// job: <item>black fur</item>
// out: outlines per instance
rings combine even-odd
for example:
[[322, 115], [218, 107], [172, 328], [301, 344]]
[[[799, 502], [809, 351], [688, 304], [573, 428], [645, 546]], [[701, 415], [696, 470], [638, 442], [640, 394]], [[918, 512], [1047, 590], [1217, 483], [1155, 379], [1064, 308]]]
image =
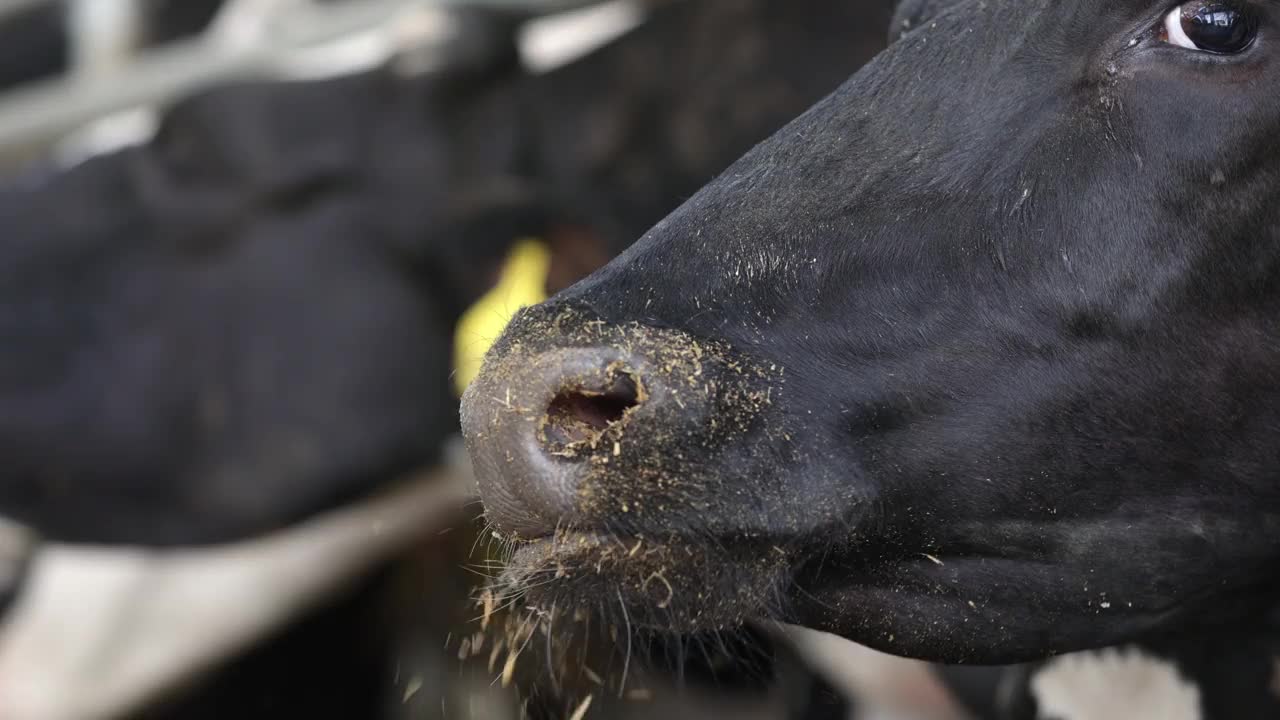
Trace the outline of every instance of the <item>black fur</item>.
[[[1259, 2], [1260, 39], [1240, 56], [1213, 56], [1170, 46], [1157, 30], [1169, 4], [1144, 0], [954, 0], [907, 7], [913, 28], [831, 96], [741, 159], [606, 268], [515, 321], [491, 358], [489, 382], [503, 382], [532, 398], [589, 387], [588, 375], [491, 375], [556, 356], [566, 369], [620, 357], [652, 390], [617, 427], [622, 450], [551, 462], [556, 488], [527, 491], [545, 480], [521, 461], [483, 478], [491, 521], [530, 540], [558, 528], [690, 548], [735, 567], [690, 578], [675, 594], [691, 603], [686, 626], [743, 583], [743, 548], [772, 545], [786, 558], [782, 599], [764, 590], [779, 574], [761, 575], [760, 603], [742, 609], [835, 632], [888, 652], [940, 661], [1005, 663], [1173, 632], [1252, 622], [1278, 599], [1275, 569], [1280, 558], [1280, 326], [1280, 208], [1273, 199], [1280, 182], [1280, 61], [1280, 12]], [[665, 337], [731, 346], [741, 368], [780, 368], [759, 386], [773, 394], [739, 435], [701, 441], [719, 414], [689, 409], [661, 458], [626, 454], [670, 430], [653, 419], [680, 415], [660, 393], [687, 385], [723, 398], [731, 373], [669, 378], [650, 366], [654, 357], [621, 340], [603, 348], [583, 338], [655, 336]], [[497, 452], [540, 452], [525, 435], [543, 408], [500, 416], [478, 391], [464, 403], [464, 419], [479, 466], [503, 467]], [[583, 600], [600, 579], [586, 571], [539, 590], [562, 603]], [[619, 478], [648, 477], [661, 461], [665, 481], [644, 485], [644, 513], [603, 501], [640, 492]], [[563, 511], [520, 505], [513, 490], [559, 494]]]

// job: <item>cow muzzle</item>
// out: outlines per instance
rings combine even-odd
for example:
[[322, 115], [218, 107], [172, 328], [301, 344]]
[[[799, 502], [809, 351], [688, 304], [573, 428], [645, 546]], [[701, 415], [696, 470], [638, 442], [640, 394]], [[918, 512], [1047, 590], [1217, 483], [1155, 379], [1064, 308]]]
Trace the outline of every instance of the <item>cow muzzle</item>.
[[626, 622], [688, 632], [737, 626], [747, 619], [769, 615], [767, 608], [804, 558], [804, 542], [820, 510], [784, 479], [797, 458], [782, 401], [782, 368], [752, 358], [725, 343], [639, 323], [610, 323], [578, 306], [553, 301], [521, 312], [494, 346], [462, 402], [463, 431], [489, 521], [512, 552], [498, 585], [503, 592], [523, 593], [528, 607], [590, 607], [605, 599], [627, 608]]
[[487, 359], [482, 373], [463, 398], [463, 427], [489, 517], [499, 531], [523, 539], [538, 539], [566, 529], [590, 531], [623, 526], [650, 531], [680, 531], [680, 519], [714, 496], [712, 485], [720, 474], [699, 471], [748, 432], [772, 401], [771, 375], [721, 344], [701, 340], [681, 332], [636, 324], [612, 325], [574, 308], [544, 306], [518, 316]]

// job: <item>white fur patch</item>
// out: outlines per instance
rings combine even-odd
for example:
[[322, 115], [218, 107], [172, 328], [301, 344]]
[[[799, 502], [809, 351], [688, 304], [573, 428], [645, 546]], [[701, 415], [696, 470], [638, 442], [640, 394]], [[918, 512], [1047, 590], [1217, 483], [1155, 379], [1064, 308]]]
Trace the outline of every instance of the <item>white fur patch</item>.
[[1046, 720], [1202, 720], [1200, 690], [1185, 680], [1173, 664], [1133, 649], [1100, 651], [1076, 653], [1052, 660], [1036, 673], [1031, 680], [1031, 690], [1039, 706], [1039, 718]]

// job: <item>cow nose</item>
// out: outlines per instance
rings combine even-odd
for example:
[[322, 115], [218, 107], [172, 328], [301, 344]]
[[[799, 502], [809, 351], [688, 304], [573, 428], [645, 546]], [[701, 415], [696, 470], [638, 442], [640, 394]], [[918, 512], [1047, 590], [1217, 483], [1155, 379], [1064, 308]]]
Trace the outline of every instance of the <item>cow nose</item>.
[[489, 518], [499, 530], [526, 539], [552, 534], [556, 528], [575, 525], [587, 478], [602, 465], [620, 462], [622, 437], [645, 432], [638, 427], [654, 399], [650, 390], [659, 379], [646, 376], [647, 360], [613, 347], [579, 347], [554, 349], [528, 356], [516, 352], [489, 366], [468, 392], [463, 405], [463, 427]]
[[521, 311], [490, 351], [479, 374], [465, 392], [462, 405], [462, 428], [488, 519], [500, 533], [533, 541], [563, 530], [578, 534], [659, 533], [697, 524], [722, 491], [722, 462], [733, 457], [753, 465], [747, 435], [756, 434], [771, 454], [790, 439], [774, 401], [781, 395], [781, 370], [748, 357], [726, 344], [698, 338], [678, 330], [636, 323], [614, 324], [580, 308], [550, 302]]
[[589, 374], [579, 378], [563, 378], [559, 384], [564, 385], [552, 399], [538, 427], [538, 440], [545, 453], [577, 461], [584, 452], [595, 449], [609, 426], [622, 421], [628, 412], [639, 405], [642, 385], [633, 370], [621, 362], [608, 365], [603, 375]]

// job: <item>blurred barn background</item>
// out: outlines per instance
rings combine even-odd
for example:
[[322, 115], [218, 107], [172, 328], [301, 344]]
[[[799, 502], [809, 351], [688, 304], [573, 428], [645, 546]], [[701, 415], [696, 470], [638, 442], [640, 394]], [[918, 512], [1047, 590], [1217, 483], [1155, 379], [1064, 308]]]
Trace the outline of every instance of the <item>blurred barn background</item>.
[[[68, 542], [32, 522], [5, 529], [4, 554], [11, 601], [0, 630], [0, 720], [108, 720], [112, 718], [423, 718], [514, 720], [521, 717], [570, 717], [582, 705], [569, 701], [531, 708], [515, 690], [515, 675], [537, 685], [537, 659], [508, 667], [511, 650], [492, 647], [476, 626], [489, 546], [475, 503], [455, 509], [469, 494], [467, 465], [455, 445], [417, 476], [423, 479], [348, 512], [325, 513], [264, 540], [198, 547]], [[392, 66], [403, 77], [483, 67], [517, 40], [518, 61], [532, 73], [550, 72], [642, 24], [658, 6], [693, 0], [0, 0], [0, 175], [11, 191], [30, 191], [90, 160], [151, 141], [173, 103], [229, 83], [323, 80]], [[937, 720], [958, 716], [935, 693], [921, 668], [815, 635], [796, 634], [790, 641], [798, 660], [774, 682], [694, 682], [658, 674], [634, 680], [632, 694], [597, 693], [588, 717], [672, 720], [707, 717], [776, 719], [798, 717], [814, 687], [857, 701], [858, 718]], [[836, 711], [852, 717], [852, 700]], [[600, 261], [583, 259], [584, 271]]]
[[53, 158], [64, 164], [129, 143], [142, 142], [156, 126], [157, 115], [167, 104], [205, 88], [234, 81], [316, 79], [360, 72], [393, 61], [423, 73], [446, 67], [483, 62], [513, 25], [517, 25], [522, 60], [539, 72], [563, 64], [629, 29], [642, 19], [644, 3], [591, 0], [5, 0], [0, 3], [0, 86], [5, 94], [0, 109], [0, 157], [11, 170], [33, 160]]

